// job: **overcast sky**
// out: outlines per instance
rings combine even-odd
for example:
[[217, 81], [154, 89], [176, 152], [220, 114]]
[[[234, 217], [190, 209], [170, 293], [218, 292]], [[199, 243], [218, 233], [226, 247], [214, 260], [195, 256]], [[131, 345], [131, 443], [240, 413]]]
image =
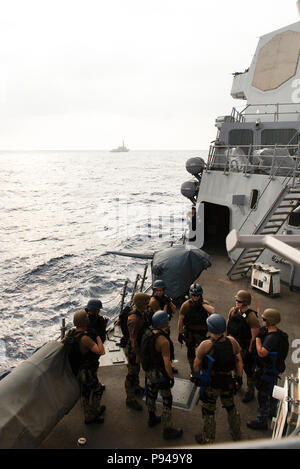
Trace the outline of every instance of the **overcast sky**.
[[110, 149], [121, 144], [123, 138], [130, 149], [206, 149], [215, 136], [214, 118], [231, 112], [232, 105], [243, 107], [244, 102], [230, 98], [233, 71], [242, 71], [250, 65], [259, 36], [299, 20], [295, 0], [219, 0], [207, 2], [200, 0], [0, 0], [0, 149]]

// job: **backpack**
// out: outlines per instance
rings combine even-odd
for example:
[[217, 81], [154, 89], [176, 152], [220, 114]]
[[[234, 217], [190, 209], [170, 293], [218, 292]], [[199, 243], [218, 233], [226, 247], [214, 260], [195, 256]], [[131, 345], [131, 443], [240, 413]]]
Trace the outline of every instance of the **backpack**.
[[164, 370], [164, 365], [163, 360], [161, 356], [155, 349], [155, 342], [157, 338], [162, 335], [168, 339], [170, 344], [170, 356], [171, 362], [174, 358], [174, 347], [172, 342], [168, 336], [165, 332], [161, 330], [157, 333], [153, 335], [152, 328], [147, 327], [144, 331], [141, 339], [140, 348], [140, 353], [141, 363], [143, 370], [147, 372], [151, 369], [158, 367], [160, 369]]
[[140, 352], [141, 364], [144, 371], [149, 371], [153, 366], [154, 345], [156, 338], [162, 333], [154, 334], [152, 333], [152, 329], [148, 328], [144, 331], [144, 333], [141, 339]]
[[76, 328], [70, 330], [62, 341], [67, 352], [68, 357], [71, 368], [74, 375], [77, 376], [82, 362], [82, 355], [80, 351], [79, 344], [81, 337], [86, 334], [84, 332], [76, 333]]
[[123, 336], [121, 339], [120, 344], [121, 347], [125, 348], [127, 343], [129, 339], [129, 333], [127, 325], [128, 317], [129, 313], [131, 312], [131, 308], [128, 306], [126, 306], [121, 312], [119, 316], [119, 322], [120, 326]]

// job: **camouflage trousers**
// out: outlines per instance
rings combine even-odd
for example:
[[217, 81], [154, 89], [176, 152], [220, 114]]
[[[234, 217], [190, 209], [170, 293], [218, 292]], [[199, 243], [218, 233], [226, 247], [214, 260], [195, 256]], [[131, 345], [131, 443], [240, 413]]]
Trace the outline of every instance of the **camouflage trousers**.
[[196, 352], [195, 354], [196, 349], [200, 344], [202, 341], [206, 339], [206, 333], [197, 331], [190, 331], [186, 329], [184, 331], [185, 342], [187, 349], [187, 357], [190, 367], [192, 375], [193, 373], [193, 366], [195, 358]]
[[156, 409], [156, 402], [159, 392], [162, 398], [163, 404], [162, 414], [161, 417], [163, 429], [172, 427], [172, 404], [173, 400], [171, 390], [169, 386], [169, 380], [166, 385], [166, 383], [164, 380], [164, 376], [162, 372], [158, 370], [149, 370], [146, 374], [147, 383], [146, 390], [146, 401], [149, 414], [150, 413], [155, 413]]
[[81, 400], [83, 408], [85, 420], [86, 423], [92, 421], [100, 415], [100, 404], [103, 392], [102, 387], [98, 380], [97, 373], [97, 369], [90, 369], [84, 368], [79, 371], [78, 378], [80, 386], [81, 394]]
[[125, 388], [128, 402], [129, 401], [134, 401], [136, 398], [136, 390], [139, 386], [139, 382], [140, 364], [136, 362], [136, 358], [131, 358], [127, 355], [128, 360], [127, 369], [127, 375], [125, 381]]
[[247, 381], [247, 388], [246, 392], [253, 393], [254, 393], [255, 389], [255, 379], [253, 369], [253, 358], [252, 354], [250, 354], [247, 348], [242, 348], [241, 350], [241, 354], [243, 362], [243, 366]]
[[202, 436], [203, 442], [207, 444], [215, 442], [216, 423], [215, 418], [216, 405], [218, 397], [220, 397], [223, 408], [225, 408], [227, 412], [227, 416], [231, 435], [233, 440], [237, 441], [241, 439], [240, 422], [240, 416], [235, 406], [233, 390], [226, 390], [209, 386], [205, 390], [205, 401], [202, 405], [203, 427]]

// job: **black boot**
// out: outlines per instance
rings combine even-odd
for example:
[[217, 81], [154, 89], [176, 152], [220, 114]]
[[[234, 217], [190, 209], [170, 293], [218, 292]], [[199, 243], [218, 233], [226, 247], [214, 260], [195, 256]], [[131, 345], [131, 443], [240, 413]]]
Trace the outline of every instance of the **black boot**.
[[179, 428], [178, 429], [174, 428], [165, 428], [163, 432], [163, 438], [167, 440], [171, 439], [175, 439], [181, 437], [183, 433], [183, 430]]
[[148, 426], [151, 427], [153, 427], [158, 424], [161, 423], [161, 418], [160, 416], [156, 416], [154, 412], [149, 412]]

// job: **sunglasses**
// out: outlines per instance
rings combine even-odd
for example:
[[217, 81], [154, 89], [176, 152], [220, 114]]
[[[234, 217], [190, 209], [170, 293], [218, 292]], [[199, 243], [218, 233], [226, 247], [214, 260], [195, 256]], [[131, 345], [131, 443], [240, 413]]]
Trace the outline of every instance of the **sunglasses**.
[[241, 304], [242, 302], [243, 304], [243, 301], [236, 299], [235, 300], [235, 301]]

